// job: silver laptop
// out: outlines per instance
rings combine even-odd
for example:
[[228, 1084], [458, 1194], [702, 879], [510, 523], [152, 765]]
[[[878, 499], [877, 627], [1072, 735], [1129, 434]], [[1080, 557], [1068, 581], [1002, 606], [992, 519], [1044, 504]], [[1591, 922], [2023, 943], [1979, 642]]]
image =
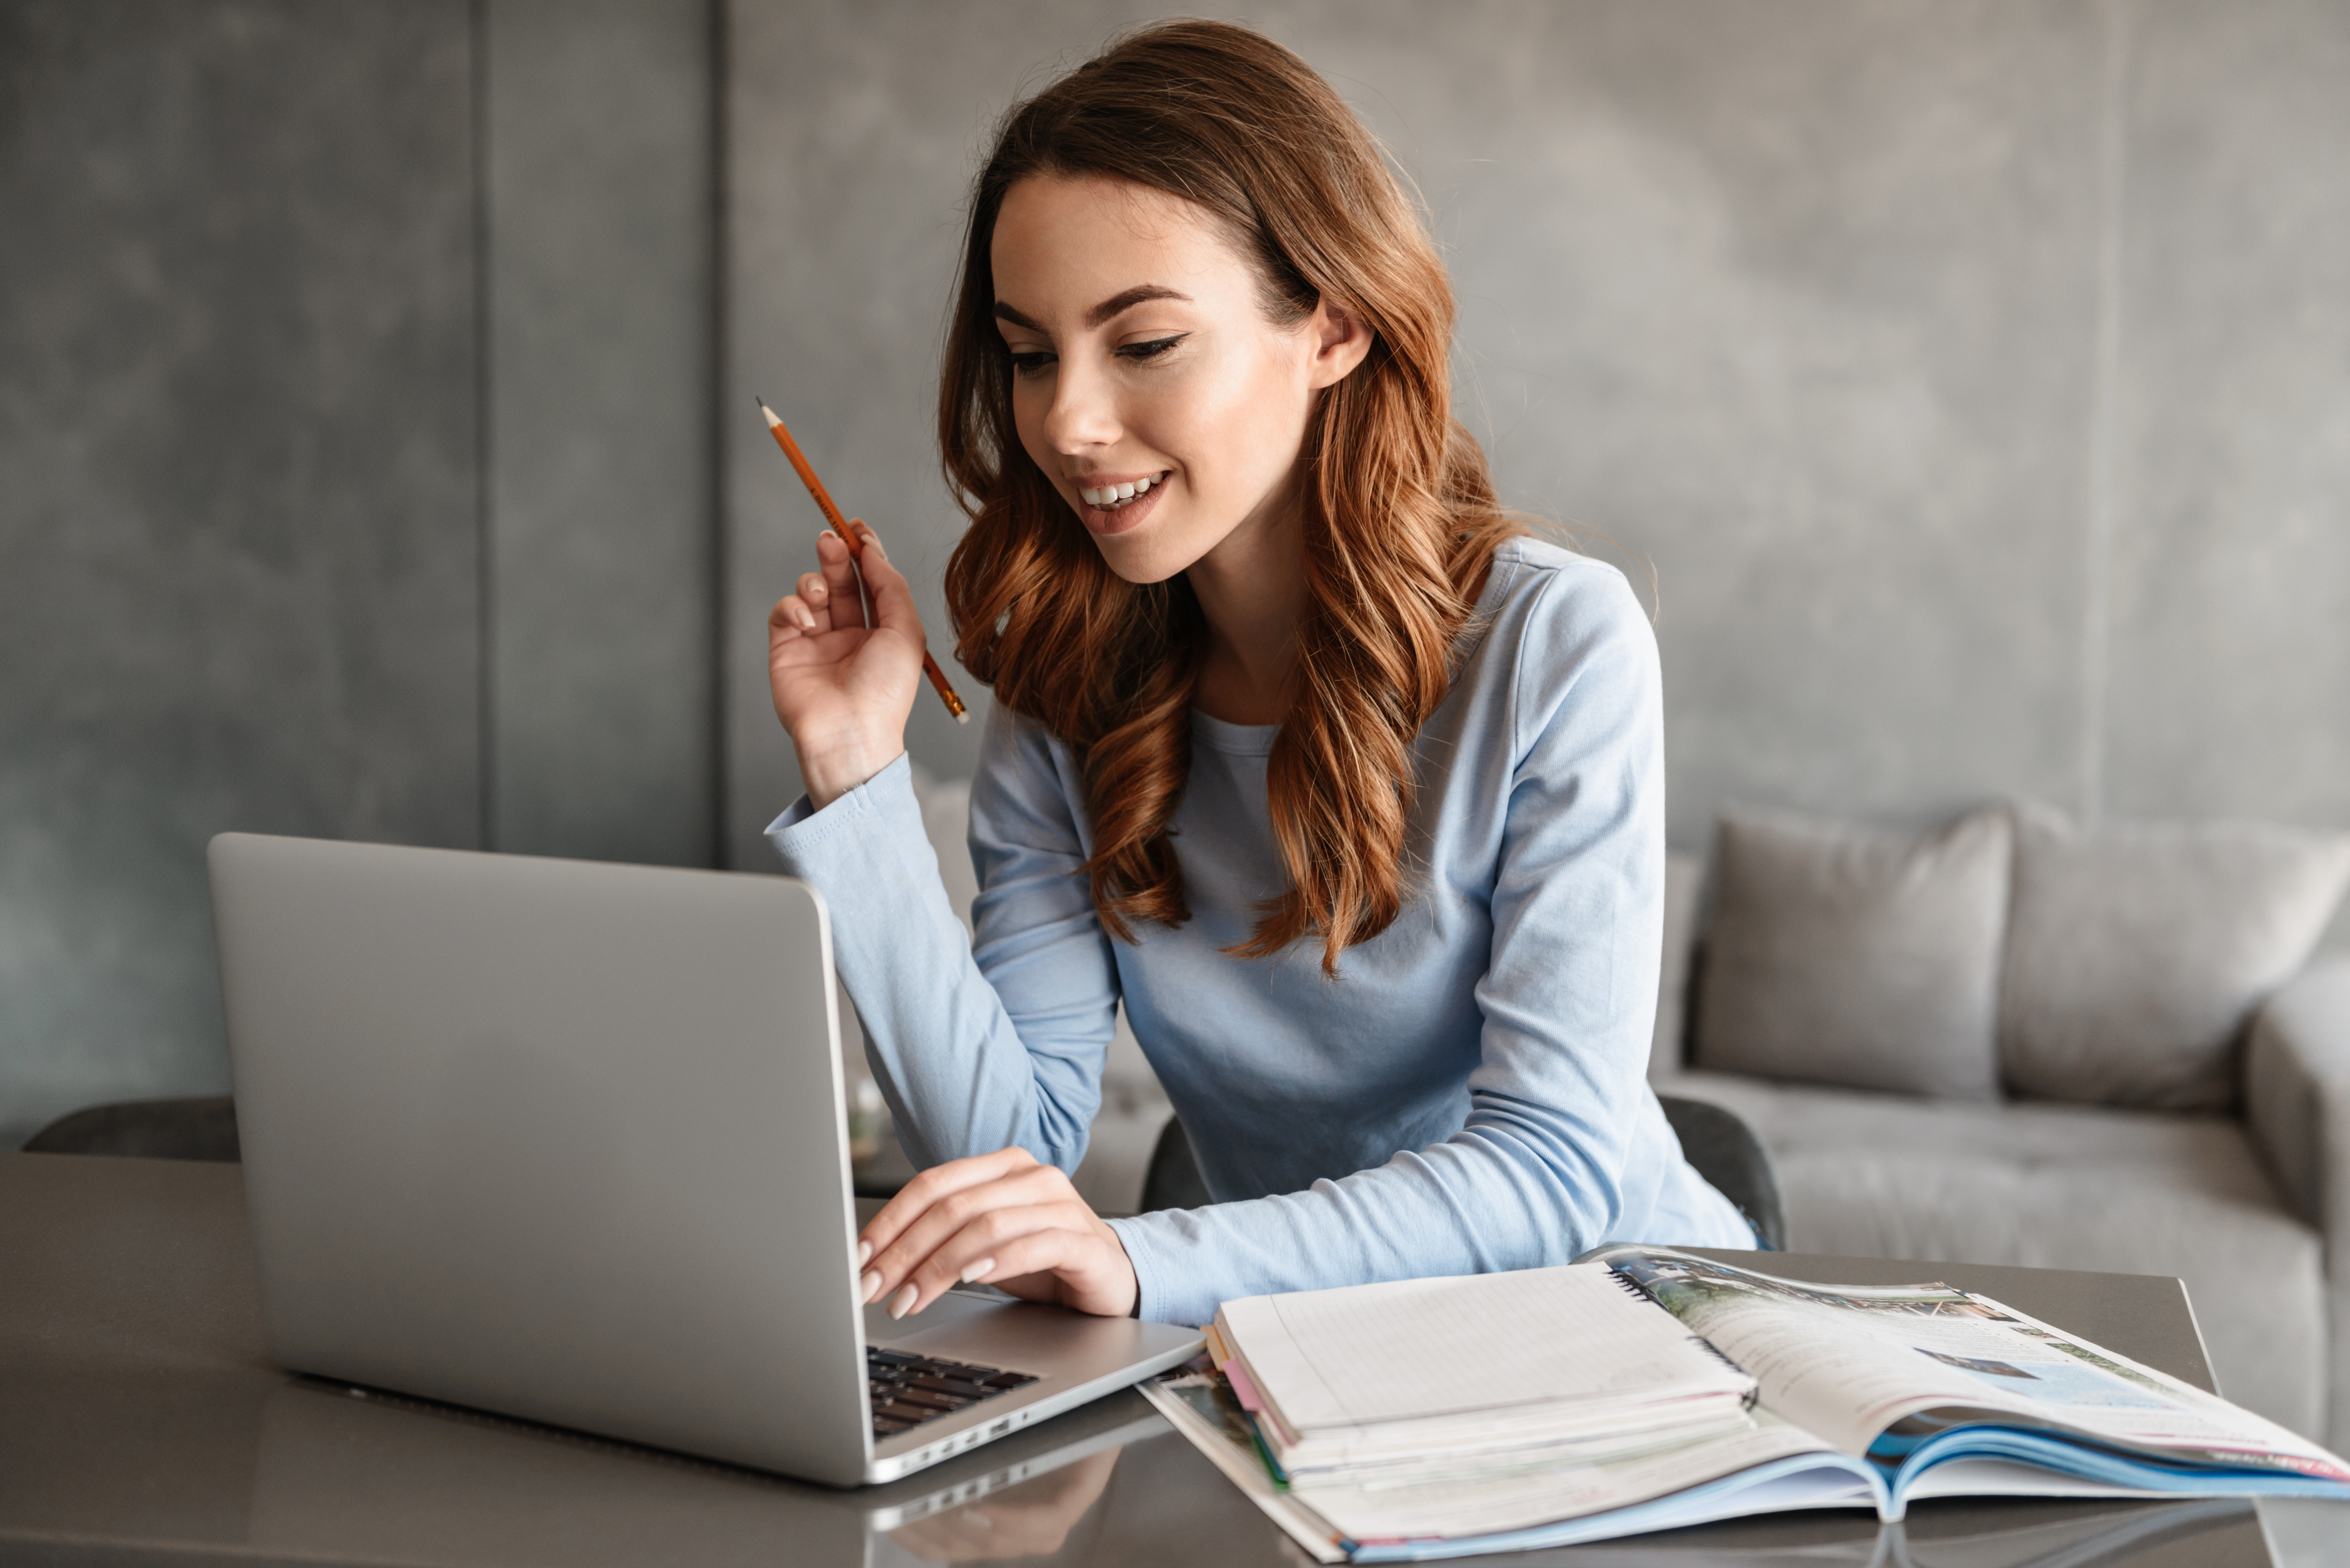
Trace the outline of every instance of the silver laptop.
[[271, 1354], [288, 1368], [683, 1449], [839, 1485], [893, 1480], [1185, 1361], [1201, 1346], [1197, 1332], [1016, 1303], [983, 1289], [955, 1291], [902, 1323], [857, 1302], [856, 1233], [828, 924], [816, 890], [789, 878], [226, 834], [210, 845], [212, 888], [249, 1207]]

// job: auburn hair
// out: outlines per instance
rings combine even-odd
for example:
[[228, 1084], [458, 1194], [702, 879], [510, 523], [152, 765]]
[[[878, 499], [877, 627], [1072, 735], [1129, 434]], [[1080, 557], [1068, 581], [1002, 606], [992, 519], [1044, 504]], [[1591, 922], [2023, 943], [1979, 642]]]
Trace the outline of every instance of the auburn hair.
[[961, 662], [1013, 710], [1059, 734], [1080, 756], [1094, 842], [1087, 869], [1102, 925], [1127, 941], [1137, 920], [1180, 925], [1190, 913], [1170, 826], [1191, 770], [1191, 711], [1207, 626], [1186, 580], [1131, 585], [1111, 572], [1080, 521], [1023, 449], [1014, 422], [1009, 353], [995, 326], [991, 238], [1007, 191], [1028, 177], [1120, 180], [1182, 198], [1205, 212], [1259, 276], [1261, 306], [1278, 326], [1300, 322], [1327, 295], [1375, 334], [1366, 360], [1318, 397], [1301, 451], [1305, 597], [1291, 701], [1267, 763], [1270, 815], [1287, 879], [1235, 954], [1263, 958], [1313, 935], [1330, 975], [1342, 950], [1385, 930], [1404, 906], [1414, 737], [1449, 691], [1451, 651], [1499, 543], [1521, 530], [1499, 507], [1482, 448], [1451, 414], [1449, 357], [1455, 310], [1448, 276], [1419, 213], [1351, 109], [1302, 58], [1260, 34], [1228, 24], [1184, 20], [1137, 30], [1005, 115], [972, 197], [961, 277], [944, 350], [938, 415], [943, 470], [971, 523], [946, 571], [946, 597]]

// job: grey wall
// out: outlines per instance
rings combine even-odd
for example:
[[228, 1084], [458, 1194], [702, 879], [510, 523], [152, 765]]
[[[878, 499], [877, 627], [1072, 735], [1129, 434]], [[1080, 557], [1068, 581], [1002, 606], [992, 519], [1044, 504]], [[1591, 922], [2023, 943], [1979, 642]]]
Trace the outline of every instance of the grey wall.
[[[652, 0], [0, 0], [0, 1137], [78, 1103], [224, 1084], [200, 848], [224, 827], [685, 862], [768, 863], [755, 830], [798, 789], [761, 679], [764, 611], [806, 559], [816, 518], [748, 402], [765, 392], [836, 489], [932, 586], [960, 525], [936, 479], [929, 401], [964, 189], [993, 115], [1147, 10], [1139, 5]], [[1659, 574], [1676, 840], [1693, 845], [1732, 795], [1908, 818], [2011, 792], [2095, 812], [2350, 824], [2350, 9], [2330, 0], [1673, 0], [1269, 1], [1253, 17], [1325, 70], [1388, 140], [1428, 196], [1463, 298], [1461, 384], [1511, 499]], [[935, 774], [967, 774], [975, 743], [924, 696], [910, 744]]]
[[699, 0], [492, 0], [485, 14], [490, 542], [494, 845], [502, 850], [670, 864], [712, 864], [718, 816], [713, 617], [717, 580], [712, 426], [715, 231], [712, 16]]
[[2133, 16], [2127, 82], [2114, 112], [2126, 128], [2127, 196], [2116, 249], [2113, 504], [2103, 770], [2107, 805], [2137, 815], [2223, 812], [2350, 826], [2350, 6], [2266, 0], [2257, 5], [2149, 5]]
[[560, 6], [514, 0], [0, 0], [0, 1147], [56, 1113], [94, 1101], [226, 1087], [202, 846], [224, 828], [708, 863], [716, 815], [712, 660], [714, 541], [707, 411], [712, 381], [712, 11], [702, 0], [610, 0]]
[[[2350, 827], [2350, 7], [2279, 0], [2016, 4], [1876, 0], [1275, 3], [1248, 16], [1320, 67], [1388, 141], [1431, 204], [1463, 304], [1461, 385], [1508, 496], [1660, 581], [1674, 839], [1694, 846], [1730, 797], [1913, 819], [1992, 794], [2031, 794], [2085, 814], [2241, 815]], [[767, 390], [841, 494], [934, 582], [959, 525], [934, 474], [928, 406], [964, 188], [994, 114], [1149, 8], [1109, 4], [820, 6], [731, 0], [728, 400]], [[728, 423], [730, 826], [738, 864], [763, 864], [755, 828], [797, 788], [758, 675], [763, 614], [805, 558], [810, 512], [755, 423]], [[940, 774], [968, 771], [973, 737], [942, 725], [923, 699], [910, 745]]]
[[0, 6], [0, 1125], [14, 1129], [121, 1089], [219, 1090], [226, 1085], [201, 847], [213, 832], [232, 827], [470, 846], [478, 833], [474, 359], [468, 15], [456, 0], [340, 5], [63, 2]]

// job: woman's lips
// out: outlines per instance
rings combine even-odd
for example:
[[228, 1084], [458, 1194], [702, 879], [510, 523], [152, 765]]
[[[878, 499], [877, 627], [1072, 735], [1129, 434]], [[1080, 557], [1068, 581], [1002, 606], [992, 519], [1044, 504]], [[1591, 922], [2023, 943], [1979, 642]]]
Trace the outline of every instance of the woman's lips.
[[1096, 506], [1078, 499], [1079, 515], [1088, 530], [1098, 536], [1115, 535], [1131, 530], [1153, 514], [1172, 481], [1171, 473], [1146, 492], [1113, 509]]

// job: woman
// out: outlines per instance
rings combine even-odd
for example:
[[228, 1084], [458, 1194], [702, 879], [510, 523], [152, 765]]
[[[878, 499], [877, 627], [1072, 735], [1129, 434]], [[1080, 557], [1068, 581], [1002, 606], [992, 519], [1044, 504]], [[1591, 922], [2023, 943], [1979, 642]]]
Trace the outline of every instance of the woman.
[[[1097, 1313], [1203, 1324], [1222, 1300], [1249, 1293], [1553, 1264], [1612, 1239], [1751, 1246], [1738, 1211], [1689, 1168], [1644, 1077], [1659, 954], [1663, 783], [1656, 649], [1637, 601], [1614, 570], [1527, 537], [1499, 511], [1481, 451], [1449, 412], [1451, 289], [1425, 231], [1353, 114], [1302, 60], [1246, 29], [1190, 21], [1135, 33], [1009, 115], [978, 184], [941, 381], [941, 433], [948, 478], [972, 519], [947, 576], [959, 658], [998, 699], [971, 794], [976, 940], [967, 948], [923, 836], [902, 745], [923, 636], [903, 580], [868, 532], [862, 587], [837, 540], [770, 617], [772, 688], [809, 792], [769, 829], [786, 867], [827, 895], [839, 969], [860, 1009], [875, 1068], [920, 1174], [860, 1239], [865, 1294], [901, 1316], [967, 1280]], [[1119, 999], [1183, 1122], [1216, 1205], [1104, 1222], [1073, 1190]]]

